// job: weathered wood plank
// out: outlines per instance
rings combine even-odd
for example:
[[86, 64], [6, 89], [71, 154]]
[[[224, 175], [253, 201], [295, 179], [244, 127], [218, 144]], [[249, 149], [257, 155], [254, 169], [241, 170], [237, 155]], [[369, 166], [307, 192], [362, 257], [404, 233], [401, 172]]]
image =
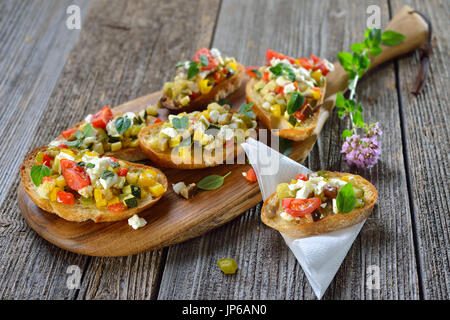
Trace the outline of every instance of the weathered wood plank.
[[0, 276], [0, 298], [5, 299], [44, 299], [48, 298], [67, 299], [73, 298], [77, 292], [66, 289], [66, 270], [69, 265], [84, 265], [87, 260], [79, 256], [69, 254], [50, 245], [37, 236], [22, 219], [15, 200], [18, 183], [18, 169], [22, 159], [29, 147], [57, 79], [63, 67], [68, 53], [77, 39], [79, 32], [67, 29], [65, 23], [67, 17], [66, 8], [72, 4], [81, 5], [83, 17], [88, 8], [88, 0], [53, 1], [9, 1], [0, 2], [0, 75], [0, 103], [1, 107], [0, 122], [3, 124], [0, 129], [0, 159]]
[[[407, 190], [402, 151], [394, 68], [392, 63], [372, 73], [362, 84], [358, 91], [361, 101], [366, 107], [366, 118], [371, 121], [381, 121], [385, 130], [382, 140], [384, 151], [381, 161], [373, 170], [357, 171], [375, 184], [379, 191], [379, 202], [350, 251], [324, 298], [329, 299], [355, 299], [372, 298], [411, 299], [419, 297]], [[169, 248], [158, 299], [311, 299], [315, 296], [301, 268], [277, 232], [266, 227], [259, 220], [259, 206], [230, 223], [200, 238]], [[361, 40], [362, 34], [366, 27], [366, 7], [374, 1], [358, 2], [337, 1], [331, 2], [305, 1], [288, 1], [274, 2], [248, 1], [244, 3], [236, 1], [223, 1], [213, 45], [233, 55], [248, 65], [257, 65], [263, 62], [265, 49], [272, 48], [294, 56], [308, 55], [312, 53], [334, 60], [338, 51], [347, 50], [351, 43]], [[334, 112], [306, 164], [313, 170], [324, 169], [354, 171], [346, 166], [340, 155], [340, 134], [345, 125]], [[224, 276], [217, 267], [217, 260], [225, 257], [234, 257], [241, 267], [235, 276]], [[380, 290], [369, 290], [365, 285], [366, 268], [370, 265], [377, 265], [380, 269]], [[387, 1], [376, 1], [382, 10], [382, 24], [386, 24], [389, 19]]]
[[[449, 248], [450, 238], [450, 194], [448, 184], [450, 177], [448, 169], [450, 165], [449, 155], [450, 145], [449, 141], [450, 135], [450, 100], [448, 79], [449, 75], [448, 61], [450, 60], [449, 45], [450, 38], [448, 32], [450, 26], [448, 15], [450, 8], [450, 3], [444, 0], [436, 1], [405, 1], [412, 7], [422, 12], [429, 17], [433, 25], [433, 54], [430, 60], [430, 67], [426, 84], [420, 96], [416, 97], [410, 93], [419, 68], [418, 54], [409, 55], [398, 62], [402, 121], [405, 135], [407, 163], [414, 221], [417, 240], [417, 246], [424, 299], [449, 299], [450, 283], [450, 252]], [[394, 11], [402, 5], [404, 1], [392, 0], [391, 4]]]

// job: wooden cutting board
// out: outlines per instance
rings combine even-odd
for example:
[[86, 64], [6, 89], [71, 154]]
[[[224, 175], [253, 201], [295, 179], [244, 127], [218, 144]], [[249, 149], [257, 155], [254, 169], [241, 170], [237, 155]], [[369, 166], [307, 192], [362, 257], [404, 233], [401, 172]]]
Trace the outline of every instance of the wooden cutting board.
[[[169, 190], [157, 204], [139, 215], [147, 220], [147, 225], [136, 231], [129, 226], [127, 220], [110, 223], [94, 223], [90, 221], [81, 223], [71, 222], [62, 219], [55, 215], [47, 213], [36, 206], [25, 193], [21, 185], [18, 190], [18, 202], [25, 220], [39, 235], [59, 247], [77, 253], [95, 256], [124, 256], [155, 249], [181, 242], [200, 235], [229, 221], [258, 204], [262, 199], [257, 183], [250, 183], [241, 175], [251, 167], [247, 165], [234, 164], [196, 170], [162, 169], [169, 181]], [[411, 13], [412, 8], [404, 7], [385, 28], [403, 33], [407, 38], [401, 45], [384, 49], [383, 53], [372, 62], [373, 67], [416, 48], [426, 40], [427, 30], [423, 20], [417, 15]], [[346, 74], [338, 64], [336, 70], [327, 77], [327, 91], [317, 128], [311, 137], [300, 143], [294, 143], [290, 157], [302, 163], [311, 150], [334, 105], [335, 96], [337, 92], [346, 88], [347, 79]], [[231, 171], [222, 187], [213, 191], [200, 191], [193, 199], [184, 200], [173, 192], [171, 185], [182, 180], [186, 183], [198, 182], [201, 178], [213, 174], [224, 175]], [[160, 92], [155, 92], [114, 108], [116, 112], [140, 111], [150, 104], [155, 104], [160, 96]], [[240, 89], [228, 98], [236, 110], [245, 100], [244, 88], [246, 80]], [[160, 118], [167, 119], [167, 112], [161, 109]]]

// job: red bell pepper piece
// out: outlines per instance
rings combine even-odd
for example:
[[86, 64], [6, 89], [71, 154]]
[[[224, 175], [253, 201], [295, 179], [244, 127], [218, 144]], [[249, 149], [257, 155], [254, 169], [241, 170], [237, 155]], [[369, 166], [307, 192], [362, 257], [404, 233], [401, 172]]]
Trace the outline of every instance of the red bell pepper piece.
[[263, 73], [262, 80], [262, 81], [267, 82], [269, 82], [269, 73], [270, 72], [266, 71]]
[[307, 181], [308, 179], [306, 176], [300, 173], [300, 175], [299, 173], [296, 177], [297, 180], [300, 180]]
[[42, 164], [50, 168], [51, 168], [51, 160], [55, 159], [54, 158], [49, 156], [46, 151], [43, 156], [43, 160]]
[[70, 128], [68, 129], [67, 129], [62, 132], [62, 136], [66, 139], [70, 139], [70, 137], [78, 130], [75, 128]]
[[128, 168], [120, 167], [118, 170], [118, 176], [126, 176], [129, 170]]
[[121, 212], [126, 210], [127, 209], [125, 205], [123, 203], [119, 202], [119, 203], [112, 204], [107, 207], [108, 210], [115, 212]]
[[58, 192], [57, 193], [57, 202], [65, 204], [69, 204], [70, 205], [74, 204], [74, 196], [72, 193], [60, 191]]

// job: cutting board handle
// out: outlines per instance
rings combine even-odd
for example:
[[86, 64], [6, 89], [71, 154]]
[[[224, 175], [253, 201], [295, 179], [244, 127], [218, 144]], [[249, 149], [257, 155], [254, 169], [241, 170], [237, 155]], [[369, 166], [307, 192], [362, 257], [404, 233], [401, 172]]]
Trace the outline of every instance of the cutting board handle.
[[[400, 10], [387, 25], [383, 30], [392, 30], [400, 33], [406, 36], [406, 39], [400, 44], [393, 46], [387, 46], [381, 45], [383, 51], [377, 56], [371, 60], [371, 65], [369, 69], [375, 68], [377, 66], [394, 58], [414, 50], [419, 47], [427, 41], [428, 33], [428, 26], [425, 20], [410, 7], [408, 6], [403, 6]], [[337, 61], [334, 65], [336, 69], [327, 76], [327, 86], [326, 97], [330, 96], [340, 91], [346, 91], [348, 82], [348, 75], [347, 73]]]

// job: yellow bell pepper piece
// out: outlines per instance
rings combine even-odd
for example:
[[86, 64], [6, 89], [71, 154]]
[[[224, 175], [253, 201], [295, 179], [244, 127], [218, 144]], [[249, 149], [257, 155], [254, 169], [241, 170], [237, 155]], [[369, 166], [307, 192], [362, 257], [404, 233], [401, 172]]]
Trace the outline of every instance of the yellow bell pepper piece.
[[84, 153], [85, 155], [93, 157], [97, 157], [98, 155], [99, 154], [92, 152], [88, 151]]
[[177, 136], [177, 137], [170, 139], [169, 144], [170, 148], [173, 148], [179, 145], [181, 140], [181, 136]]
[[315, 81], [319, 81], [322, 75], [321, 69], [320, 71], [319, 69], [317, 70], [313, 72], [312, 72], [311, 76]]
[[112, 199], [108, 201], [108, 205], [117, 204], [115, 203], [120, 203], [120, 201], [118, 197], [116, 196], [117, 197], [113, 197]]
[[63, 152], [67, 154], [73, 156], [71, 157], [75, 157], [75, 155], [73, 151], [69, 149], [64, 149], [66, 148], [62, 149], [61, 148], [61, 152]]
[[319, 89], [314, 88], [312, 91], [313, 91], [313, 97], [315, 100], [319, 100], [321, 98], [321, 94]]
[[203, 79], [198, 81], [199, 91], [200, 89], [201, 94], [207, 94], [211, 91], [212, 87], [212, 86], [209, 85], [209, 81], [207, 79]]
[[148, 187], [153, 186], [156, 182], [155, 177], [150, 173], [146, 171], [144, 171], [139, 175], [138, 184], [138, 185], [142, 186], [146, 186]]
[[61, 191], [63, 191], [62, 188], [55, 187], [55, 189], [54, 187], [50, 194], [50, 200], [55, 202], [56, 200], [57, 202], [57, 193]]
[[237, 66], [235, 62], [233, 61], [229, 63], [228, 66], [234, 71], [238, 70], [237, 69]]
[[105, 207], [107, 204], [107, 200], [103, 198], [102, 193], [100, 189], [94, 189], [94, 198], [96, 202], [96, 207], [98, 208]]
[[63, 176], [58, 176], [55, 180], [57, 186], [61, 188], [62, 188], [67, 185], [67, 184]]
[[[166, 191], [165, 188], [160, 184], [158, 183], [153, 186], [149, 188], [150, 193], [155, 197], [158, 197], [162, 195]], [[141, 195], [142, 197], [142, 194]]]
[[281, 117], [281, 108], [279, 104], [275, 104], [270, 107], [271, 112], [273, 116], [278, 118]]

